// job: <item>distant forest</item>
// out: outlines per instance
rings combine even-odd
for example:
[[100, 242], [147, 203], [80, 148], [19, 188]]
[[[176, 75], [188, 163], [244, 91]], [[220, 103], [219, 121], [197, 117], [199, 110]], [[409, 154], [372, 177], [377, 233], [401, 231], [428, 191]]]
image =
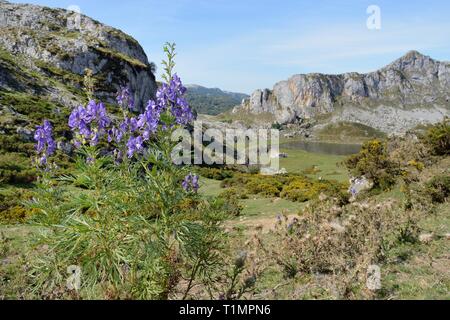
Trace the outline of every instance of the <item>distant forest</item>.
[[208, 88], [192, 85], [187, 87], [187, 92], [186, 97], [191, 107], [201, 114], [216, 115], [227, 111], [231, 109], [236, 106], [240, 105], [243, 99], [248, 98], [248, 95], [240, 93], [236, 93], [223, 91], [217, 88]]

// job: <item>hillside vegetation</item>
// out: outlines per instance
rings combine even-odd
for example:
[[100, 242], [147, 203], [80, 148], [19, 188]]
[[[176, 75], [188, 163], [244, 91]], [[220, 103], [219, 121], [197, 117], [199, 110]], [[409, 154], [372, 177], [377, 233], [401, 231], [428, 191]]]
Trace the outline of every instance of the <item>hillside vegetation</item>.
[[[221, 258], [210, 276], [214, 279], [235, 275], [235, 282], [224, 282], [225, 287], [201, 278], [194, 280], [195, 290], [188, 290], [188, 297], [194, 299], [220, 297], [208, 293], [213, 285], [218, 295], [226, 287], [230, 299], [446, 299], [450, 290], [449, 258], [450, 208], [450, 159], [448, 155], [450, 140], [450, 124], [446, 122], [428, 128], [424, 135], [368, 141], [359, 154], [345, 158], [342, 164], [334, 162], [334, 166], [346, 166], [350, 174], [366, 176], [374, 181], [373, 187], [353, 197], [346, 191], [349, 185], [317, 178], [332, 173], [332, 163], [319, 167], [306, 168], [300, 173], [274, 177], [261, 176], [250, 169], [238, 168], [198, 168], [202, 182], [201, 196], [214, 204], [207, 210], [224, 210], [225, 218], [221, 228], [228, 232], [229, 248], [221, 247]], [[44, 294], [31, 286], [36, 270], [20, 267], [39, 258], [46, 249], [35, 247], [31, 240], [43, 230], [28, 224], [38, 212], [16, 204], [6, 223], [0, 230], [2, 238], [0, 276], [1, 298], [39, 298]], [[119, 293], [112, 288], [95, 291], [83, 290], [80, 295], [62, 288], [46, 293], [45, 297], [86, 298], [109, 298], [126, 297], [126, 291]], [[196, 211], [206, 207], [195, 197], [177, 204], [175, 208], [196, 219]], [[85, 201], [96, 195], [68, 185], [66, 180], [61, 196], [73, 194], [77, 199]], [[370, 266], [380, 267], [381, 286], [377, 289], [367, 288], [368, 272]], [[186, 291], [188, 283], [181, 282], [164, 298], [181, 299]], [[158, 214], [158, 209], [152, 203], [141, 202], [147, 213]], [[5, 203], [17, 195], [17, 191], [5, 189], [2, 195]], [[126, 193], [136, 210], [143, 210], [134, 202], [133, 193]], [[79, 217], [88, 220], [92, 208]], [[23, 190], [24, 200], [33, 190]], [[89, 202], [85, 202], [86, 208], [90, 208]]]
[[249, 96], [245, 94], [223, 91], [217, 88], [208, 88], [192, 85], [187, 87], [187, 91], [186, 98], [191, 106], [196, 111], [201, 114], [213, 115], [217, 115], [227, 111], [233, 108], [241, 103], [243, 99], [247, 98]]

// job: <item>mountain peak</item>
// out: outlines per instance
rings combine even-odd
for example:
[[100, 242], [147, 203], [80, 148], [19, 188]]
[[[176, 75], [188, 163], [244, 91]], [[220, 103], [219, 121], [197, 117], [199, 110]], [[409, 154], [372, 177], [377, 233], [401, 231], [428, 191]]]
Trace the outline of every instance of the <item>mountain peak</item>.
[[430, 57], [423, 54], [418, 51], [414, 50], [412, 50], [408, 52], [398, 60], [406, 61], [417, 60], [430, 59]]
[[[117, 29], [110, 27], [84, 15], [79, 19], [73, 16], [69, 11], [62, 9], [52, 9], [47, 7], [27, 4], [15, 4], [0, 0], [0, 51], [6, 56], [11, 56], [12, 64], [5, 72], [0, 65], [0, 74], [9, 74], [8, 81], [0, 81], [0, 87], [16, 91], [40, 94], [44, 92], [43, 98], [58, 102], [68, 107], [78, 106], [84, 98], [78, 93], [86, 67], [92, 70], [94, 78], [97, 82], [96, 96], [105, 102], [114, 103], [117, 90], [122, 86], [129, 86], [134, 95], [136, 109], [143, 109], [149, 99], [154, 97], [156, 86], [153, 67], [140, 44], [133, 38]], [[24, 76], [20, 74], [13, 74], [12, 70], [20, 70], [19, 66], [24, 65], [23, 60], [34, 75], [36, 71], [44, 78], [60, 81], [60, 86], [50, 86], [45, 83], [38, 82], [40, 77], [35, 79], [39, 85], [31, 85], [29, 81], [20, 81]]]
[[311, 74], [305, 75], [296, 75], [285, 81], [278, 82], [271, 90], [258, 90], [242, 103], [240, 109], [253, 114], [270, 113], [278, 123], [283, 124], [295, 123], [299, 118], [304, 119], [327, 115], [335, 121], [355, 122], [370, 126], [386, 133], [404, 132], [420, 124], [439, 122], [444, 115], [450, 115], [449, 99], [450, 95], [450, 65], [431, 58], [416, 51], [409, 51], [405, 55], [383, 68], [367, 74], [349, 73], [338, 75]]

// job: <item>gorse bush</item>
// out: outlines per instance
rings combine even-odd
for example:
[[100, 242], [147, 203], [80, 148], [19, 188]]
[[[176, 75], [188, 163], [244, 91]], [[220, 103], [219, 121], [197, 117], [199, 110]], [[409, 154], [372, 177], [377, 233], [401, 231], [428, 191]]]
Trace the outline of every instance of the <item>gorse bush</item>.
[[195, 283], [204, 281], [220, 266], [227, 241], [219, 224], [225, 217], [223, 205], [215, 201], [205, 201], [197, 195], [199, 184], [198, 177], [190, 172], [188, 167], [174, 166], [170, 155], [175, 144], [171, 140], [172, 131], [189, 123], [194, 117], [183, 96], [186, 90], [177, 75], [173, 74], [175, 50], [174, 45], [167, 44], [165, 48], [166, 55], [164, 83], [159, 88], [154, 102], [150, 100], [144, 112], [138, 116], [132, 115], [133, 99], [127, 88], [120, 91], [117, 101], [123, 112], [123, 118], [118, 121], [109, 116], [103, 104], [92, 100], [87, 106], [75, 108], [69, 118], [69, 126], [73, 132], [76, 155], [76, 167], [69, 175], [57, 176], [52, 160], [55, 152], [52, 124], [48, 121], [38, 128], [35, 135], [37, 152], [36, 165], [43, 170], [37, 188], [29, 207], [36, 211], [33, 220], [35, 224], [45, 227], [40, 243], [48, 248], [33, 265], [31, 272], [32, 287], [40, 296], [47, 297], [63, 296], [68, 294], [66, 283], [70, 265], [80, 269], [81, 287], [76, 292], [76, 297], [85, 298], [94, 297], [136, 299], [167, 299], [173, 297], [188, 298]]
[[29, 159], [22, 154], [12, 153], [5, 154], [0, 154], [0, 183], [11, 184], [30, 183], [36, 179], [36, 172], [35, 168], [31, 167]]
[[32, 197], [32, 193], [25, 189], [13, 188], [15, 189], [8, 189], [0, 191], [0, 223], [7, 224], [11, 224], [22, 223], [33, 216], [33, 211], [26, 208], [21, 202], [28, 200]]
[[384, 190], [388, 189], [395, 183], [397, 178], [401, 173], [400, 166], [391, 160], [389, 156], [387, 145], [385, 142], [375, 139], [364, 144], [360, 152], [357, 154], [348, 158], [345, 162], [345, 164], [352, 174], [356, 176], [364, 176], [373, 181], [375, 186]]
[[437, 176], [430, 180], [426, 185], [426, 193], [430, 196], [433, 203], [441, 203], [445, 202], [448, 197], [450, 197], [450, 175], [445, 175], [447, 176]]
[[338, 182], [325, 180], [321, 181], [317, 181], [301, 175], [289, 175], [267, 176], [242, 173], [235, 173], [233, 177], [222, 180], [221, 187], [231, 187], [237, 189], [244, 190], [244, 194], [255, 194], [270, 198], [279, 197], [287, 199], [296, 202], [304, 202], [318, 198], [321, 193], [329, 195], [341, 197], [342, 193], [346, 192], [347, 186]]
[[230, 178], [233, 176], [233, 171], [219, 168], [209, 167], [199, 167], [195, 169], [201, 176], [210, 179], [218, 180], [220, 181], [225, 179]]
[[437, 125], [431, 127], [427, 132], [424, 138], [425, 142], [430, 146], [436, 155], [450, 155], [450, 119], [446, 118], [443, 122]]

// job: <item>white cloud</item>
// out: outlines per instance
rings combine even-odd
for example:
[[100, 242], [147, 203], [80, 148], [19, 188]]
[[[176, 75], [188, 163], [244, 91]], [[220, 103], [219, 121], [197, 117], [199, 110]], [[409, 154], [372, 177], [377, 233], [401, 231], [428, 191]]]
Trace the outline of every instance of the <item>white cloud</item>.
[[211, 84], [230, 90], [249, 92], [261, 87], [270, 87], [276, 82], [296, 73], [309, 72], [319, 72], [336, 73], [353, 71], [366, 72], [382, 67], [391, 60], [400, 56], [410, 50], [417, 50], [427, 52], [444, 48], [448, 49], [448, 33], [450, 29], [450, 22], [443, 25], [424, 25], [413, 22], [409, 23], [383, 24], [382, 30], [368, 30], [364, 22], [358, 25], [353, 24], [328, 26], [318, 29], [305, 28], [301, 25], [291, 25], [276, 29], [260, 30], [256, 32], [242, 33], [234, 37], [189, 48], [180, 48], [179, 65], [180, 73], [188, 76], [188, 81], [202, 84]]

